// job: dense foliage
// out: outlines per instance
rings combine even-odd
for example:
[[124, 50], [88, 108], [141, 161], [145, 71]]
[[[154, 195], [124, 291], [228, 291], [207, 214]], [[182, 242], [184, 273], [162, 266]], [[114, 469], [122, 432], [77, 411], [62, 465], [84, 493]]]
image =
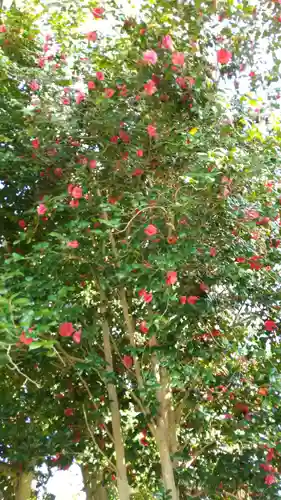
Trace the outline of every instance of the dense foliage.
[[4, 13], [0, 31], [0, 132], [1, 292], [0, 353], [1, 463], [3, 498], [31, 499], [30, 477], [36, 477], [40, 465], [68, 467], [75, 458], [82, 466], [87, 499], [214, 498], [275, 498], [278, 490], [281, 444], [280, 415], [280, 312], [279, 247], [281, 186], [279, 165], [281, 133], [278, 115], [281, 2], [268, 0], [255, 7], [251, 1], [144, 1], [134, 15], [110, 0], [101, 6], [91, 2], [49, 4], [36, 2], [35, 14], [13, 7]]

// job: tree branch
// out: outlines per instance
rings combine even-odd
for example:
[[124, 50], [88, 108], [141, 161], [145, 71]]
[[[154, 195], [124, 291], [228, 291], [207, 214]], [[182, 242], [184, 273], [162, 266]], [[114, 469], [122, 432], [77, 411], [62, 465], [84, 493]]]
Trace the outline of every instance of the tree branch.
[[22, 372], [16, 364], [15, 364], [10, 355], [11, 347], [12, 346], [9, 346], [6, 353], [9, 361], [12, 366], [12, 369], [10, 366], [9, 369], [13, 371], [15, 370], [27, 380], [31, 383], [35, 385], [36, 387], [40, 389], [41, 387], [36, 381], [32, 380], [29, 376]]
[[[96, 410], [97, 411], [98, 411], [98, 407], [95, 402], [92, 394], [87, 383], [79, 373], [78, 372], [78, 377], [79, 377], [87, 392]], [[113, 443], [114, 443], [114, 439], [106, 424], [104, 424], [104, 428], [108, 436]]]
[[116, 474], [117, 470], [115, 466], [103, 451], [98, 444], [90, 427], [88, 421], [86, 410], [84, 404], [83, 407], [83, 412], [86, 425], [88, 431], [92, 440], [96, 446], [98, 450], [104, 457], [109, 465]]

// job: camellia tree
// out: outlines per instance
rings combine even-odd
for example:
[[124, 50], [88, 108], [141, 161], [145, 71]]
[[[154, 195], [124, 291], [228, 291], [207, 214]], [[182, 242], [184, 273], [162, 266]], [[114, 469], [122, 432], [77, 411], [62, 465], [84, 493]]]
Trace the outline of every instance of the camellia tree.
[[[16, 407], [22, 404], [16, 379], [21, 376], [33, 415], [36, 455], [45, 462], [52, 451], [73, 460], [75, 453], [68, 434], [79, 431], [78, 455], [82, 462], [88, 498], [172, 498], [273, 498], [277, 494], [280, 465], [280, 357], [279, 320], [280, 298], [279, 269], [280, 185], [279, 180], [280, 124], [273, 114], [278, 102], [278, 54], [281, 3], [269, 1], [258, 7], [247, 1], [143, 2], [135, 17], [128, 17], [113, 0], [103, 4], [63, 2], [59, 13], [50, 3], [28, 24], [29, 15], [10, 11], [0, 29], [4, 74], [3, 99], [3, 143], [0, 161], [1, 203], [4, 219], [1, 253], [1, 344], [5, 378], [10, 369]], [[271, 54], [272, 67], [263, 66], [264, 48]], [[7, 443], [14, 441], [9, 426], [2, 428]], [[70, 418], [67, 432], [61, 432], [61, 418]], [[1, 461], [12, 461], [10, 449], [6, 448]], [[245, 94], [240, 87], [240, 80], [248, 84]], [[27, 500], [29, 493], [25, 493], [18, 500]], [[21, 444], [12, 445], [21, 454]], [[48, 392], [37, 395], [42, 386]], [[11, 389], [3, 384], [4, 395]]]

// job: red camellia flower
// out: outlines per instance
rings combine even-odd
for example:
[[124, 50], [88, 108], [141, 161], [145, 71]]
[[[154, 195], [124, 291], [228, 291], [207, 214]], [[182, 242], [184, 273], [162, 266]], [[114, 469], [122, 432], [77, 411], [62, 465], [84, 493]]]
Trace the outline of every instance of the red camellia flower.
[[275, 469], [271, 464], [267, 464], [261, 463], [260, 465], [260, 469], [261, 468], [267, 472], [274, 472], [275, 470]]
[[185, 305], [187, 301], [187, 297], [185, 296], [180, 296], [180, 300], [179, 298], [180, 303], [184, 305], [184, 303]]
[[149, 303], [151, 302], [153, 298], [153, 294], [150, 292], [148, 292], [144, 289], [143, 289], [138, 292], [139, 296], [143, 298], [144, 302]]
[[263, 217], [257, 221], [256, 222], [257, 225], [266, 225], [270, 222], [270, 218], [268, 217]]
[[130, 142], [130, 137], [124, 130], [120, 129], [119, 134], [120, 139], [125, 143], [126, 143], [126, 144]]
[[38, 138], [36, 138], [31, 141], [32, 146], [34, 149], [38, 149], [40, 145], [40, 142]]
[[171, 236], [167, 238], [167, 240], [168, 244], [173, 245], [171, 244], [176, 244], [178, 239], [177, 236], [173, 235], [175, 236]]
[[78, 186], [74, 186], [71, 192], [71, 196], [72, 194], [73, 198], [78, 199], [82, 198], [83, 194], [82, 188]]
[[60, 453], [55, 453], [57, 454], [53, 457], [51, 459], [52, 462], [57, 462], [62, 456], [62, 454]]
[[136, 151], [138, 152], [136, 153], [138, 157], [143, 157], [144, 152], [142, 151], [144, 150], [140, 149]]
[[214, 329], [211, 333], [210, 335], [214, 337], [221, 336], [221, 332], [218, 330]]
[[141, 169], [138, 168], [134, 170], [132, 174], [133, 177], [141, 176], [144, 172], [144, 171], [145, 170]]
[[184, 65], [184, 53], [178, 52], [174, 52], [172, 55], [172, 61], [174, 65], [180, 65], [180, 66]]
[[192, 87], [195, 83], [195, 79], [192, 77], [187, 77], [187, 79], [189, 83], [190, 86]]
[[88, 163], [88, 158], [84, 156], [80, 155], [77, 158], [77, 160], [78, 164], [83, 165], [87, 165]]
[[22, 332], [19, 338], [20, 342], [21, 342], [26, 345], [30, 345], [35, 339], [34, 339], [31, 337], [26, 337], [26, 336], [25, 332]]
[[99, 81], [103, 81], [105, 79], [104, 74], [103, 72], [99, 71], [97, 72], [96, 73], [96, 77]]
[[268, 394], [268, 388], [266, 387], [260, 387], [258, 390], [258, 394], [263, 396], [267, 396]]
[[63, 393], [56, 393], [58, 394], [54, 394], [54, 397], [57, 399], [63, 399], [65, 397]]
[[76, 431], [72, 440], [73, 443], [79, 443], [81, 439], [81, 435], [80, 431]]
[[93, 81], [89, 81], [88, 84], [88, 89], [90, 90], [95, 89], [96, 86], [94, 82]]
[[90, 169], [95, 169], [97, 165], [97, 164], [96, 160], [90, 160], [89, 165]]
[[184, 77], [180, 77], [180, 76], [176, 78], [176, 83], [183, 89], [187, 88], [187, 84]]
[[91, 41], [95, 42], [97, 38], [97, 33], [93, 31], [92, 32], [88, 32], [86, 35], [86, 38], [89, 40], [87, 41]]
[[47, 60], [43, 57], [40, 57], [37, 62], [38, 66], [41, 68], [43, 68], [45, 65], [45, 60]]
[[209, 252], [210, 254], [210, 256], [215, 257], [217, 252], [215, 247], [211, 247]]
[[162, 37], [162, 40], [161, 47], [172, 51], [173, 49], [173, 43], [172, 39], [170, 35], [166, 35]]
[[32, 80], [29, 84], [29, 86], [32, 91], [36, 91], [39, 90], [40, 86], [36, 80]]
[[143, 61], [146, 63], [154, 65], [156, 64], [158, 58], [157, 53], [153, 50], [147, 50], [143, 55]]
[[67, 244], [68, 247], [71, 248], [78, 248], [79, 246], [79, 242], [76, 240], [72, 240], [74, 241], [69, 241]]
[[152, 137], [156, 137], [157, 135], [157, 131], [155, 126], [151, 124], [150, 123], [147, 127], [147, 131], [149, 136]]
[[1, 26], [0, 24], [0, 33], [4, 33], [7, 32], [6, 26], [2, 24]]
[[62, 178], [63, 172], [62, 168], [58, 167], [56, 169], [55, 167], [54, 174], [55, 176], [60, 178], [61, 176]]
[[149, 80], [145, 85], [144, 83], [144, 89], [147, 95], [153, 95], [157, 90], [157, 88], [153, 80]]
[[44, 204], [40, 204], [37, 208], [37, 211], [38, 215], [44, 215], [46, 213], [47, 209], [47, 208]]
[[175, 271], [169, 271], [168, 273], [167, 271], [166, 280], [166, 284], [169, 285], [174, 285], [177, 281], [177, 272]]
[[253, 209], [249, 209], [245, 211], [245, 215], [248, 219], [252, 220], [253, 219], [259, 218], [260, 214], [257, 210]]
[[202, 291], [204, 292], [208, 292], [209, 290], [208, 284], [207, 286], [203, 281], [199, 286]]
[[141, 437], [143, 438], [140, 438], [140, 444], [142, 444], [144, 446], [148, 446], [148, 443], [145, 437]]
[[18, 221], [19, 228], [20, 226], [23, 230], [26, 226], [26, 224], [24, 220], [22, 219]]
[[260, 270], [262, 268], [262, 264], [257, 262], [251, 262], [250, 264], [250, 268], [256, 270]]
[[154, 236], [158, 231], [157, 227], [152, 224], [149, 224], [145, 229], [144, 231], [147, 236]]
[[85, 97], [86, 97], [85, 93], [81, 92], [82, 91], [77, 91], [75, 97], [76, 104], [80, 104], [84, 99], [85, 101]]
[[153, 294], [150, 292], [145, 292], [145, 295], [144, 293], [143, 298], [146, 303], [150, 303], [151, 302], [153, 298]]
[[74, 414], [74, 409], [72, 408], [66, 408], [64, 411], [64, 415], [68, 417], [71, 416], [75, 415]]
[[72, 189], [73, 191], [74, 185], [72, 184], [68, 184], [67, 190], [69, 195], [73, 194], [72, 193]]
[[81, 329], [73, 333], [73, 337], [72, 337], [74, 342], [77, 344], [80, 344], [81, 341], [82, 331]]
[[122, 359], [123, 365], [128, 369], [130, 369], [133, 365], [133, 359], [132, 357], [128, 355], [124, 355]]
[[245, 415], [247, 415], [249, 413], [249, 409], [248, 405], [244, 404], [246, 403], [241, 403], [239, 402], [235, 404], [235, 409], [239, 411]]
[[266, 320], [264, 324], [264, 326], [265, 330], [270, 331], [270, 332], [275, 330], [276, 328], [277, 330], [277, 324], [272, 320]]
[[65, 337], [69, 337], [73, 334], [74, 330], [73, 325], [71, 322], [64, 322], [66, 323], [62, 323], [59, 328], [59, 332], [60, 336]]
[[221, 64], [226, 64], [231, 61], [232, 57], [232, 53], [230, 52], [225, 49], [221, 49], [217, 51], [217, 62]]
[[114, 95], [115, 91], [115, 90], [110, 88], [106, 88], [104, 91], [105, 96], [106, 98], [110, 98]]
[[141, 332], [141, 333], [145, 334], [148, 333], [149, 330], [147, 326], [146, 325], [146, 321], [142, 321], [140, 324], [139, 328]]
[[245, 263], [246, 262], [246, 258], [242, 257], [236, 257], [235, 260], [237, 263]]
[[197, 304], [196, 303], [200, 298], [201, 297], [195, 296], [189, 296], [187, 299], [188, 304], [193, 305]]
[[70, 201], [69, 204], [72, 208], [78, 208], [79, 206], [79, 202], [78, 200], [74, 200], [74, 199]]
[[275, 453], [274, 448], [269, 448], [266, 459], [267, 463], [268, 462], [272, 461], [275, 456]]
[[104, 13], [105, 9], [101, 7], [97, 7], [92, 10], [92, 13], [95, 19], [99, 19], [102, 18], [102, 17]]
[[264, 479], [264, 483], [269, 486], [275, 483], [276, 483], [276, 477], [272, 474], [268, 474], [270, 475], [266, 475]]
[[227, 419], [232, 419], [233, 417], [231, 414], [227, 413], [225, 415], [224, 413], [224, 418]]

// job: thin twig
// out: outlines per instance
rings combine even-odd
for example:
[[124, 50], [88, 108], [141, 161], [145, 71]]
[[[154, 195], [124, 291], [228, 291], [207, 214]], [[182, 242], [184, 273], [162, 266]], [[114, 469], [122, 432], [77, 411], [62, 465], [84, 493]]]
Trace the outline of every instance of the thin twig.
[[113, 470], [116, 474], [117, 470], [115, 466], [103, 451], [98, 444], [90, 427], [88, 422], [86, 410], [84, 404], [83, 407], [83, 412], [86, 425], [88, 431], [94, 443], [99, 451], [104, 457], [109, 465]]
[[57, 355], [64, 367], [65, 365], [66, 367], [66, 364], [64, 360], [60, 354], [59, 353], [53, 345], [53, 349], [54, 351]]
[[[8, 353], [6, 353], [10, 363], [15, 370], [27, 380], [33, 384], [38, 388], [40, 389], [41, 387], [36, 381], [32, 380], [29, 376], [22, 372], [16, 364], [15, 364], [10, 355], [11, 346], [9, 346], [7, 352]], [[11, 370], [13, 369], [11, 368], [10, 368]]]
[[157, 209], [161, 209], [162, 210], [167, 214], [167, 212], [165, 208], [161, 206], [150, 206], [139, 210], [138, 213], [137, 213], [132, 217], [123, 230], [113, 232], [116, 234], [119, 234], [125, 232], [135, 218], [143, 212], [147, 210]]
[[205, 450], [206, 449], [212, 446], [217, 442], [215, 441], [212, 442], [207, 444], [203, 447], [197, 451], [195, 453], [192, 459], [187, 463], [185, 467], [188, 468], [197, 460], [198, 456], [202, 454]]
[[224, 490], [223, 489], [223, 493], [231, 497], [232, 498], [240, 500], [239, 499], [239, 497], [231, 493]]
[[58, 345], [58, 349], [67, 357], [69, 361], [78, 362], [85, 362], [85, 359], [76, 357], [71, 355], [65, 351], [65, 350], [59, 343]]
[[[81, 374], [78, 373], [78, 377], [79, 377], [87, 392], [94, 406], [96, 411], [98, 411], [98, 407], [94, 400], [93, 396], [86, 381], [85, 381], [81, 375]], [[104, 427], [107, 434], [111, 441], [114, 443], [114, 439], [106, 424], [104, 424]]]

